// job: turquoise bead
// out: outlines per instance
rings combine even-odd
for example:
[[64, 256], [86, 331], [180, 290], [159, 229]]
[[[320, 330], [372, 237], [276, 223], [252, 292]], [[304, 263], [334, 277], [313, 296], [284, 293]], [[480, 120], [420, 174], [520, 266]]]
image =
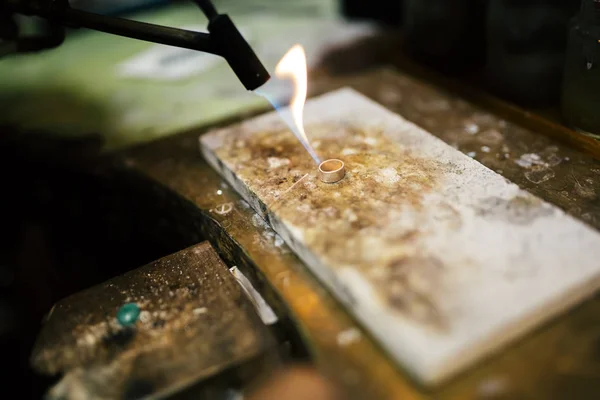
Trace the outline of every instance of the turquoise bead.
[[139, 317], [140, 313], [140, 309], [137, 304], [133, 303], [129, 303], [120, 307], [117, 313], [117, 319], [119, 323], [123, 326], [128, 326], [135, 325]]

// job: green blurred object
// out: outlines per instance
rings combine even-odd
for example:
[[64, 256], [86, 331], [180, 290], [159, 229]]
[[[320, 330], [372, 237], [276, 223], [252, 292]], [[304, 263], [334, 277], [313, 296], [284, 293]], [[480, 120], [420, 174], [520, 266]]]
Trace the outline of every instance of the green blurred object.
[[[263, 98], [246, 91], [224, 60], [217, 56], [90, 31], [80, 30], [71, 33], [60, 47], [39, 53], [3, 58], [0, 63], [0, 124], [14, 126], [20, 129], [43, 131], [49, 134], [70, 137], [101, 136], [104, 141], [103, 150], [111, 151], [213, 123], [237, 113], [254, 111], [270, 106]], [[291, 46], [300, 42], [306, 49], [309, 63], [315, 63], [318, 53], [327, 43], [352, 39], [358, 29], [338, 19], [335, 0], [303, 2], [302, 13], [295, 4], [261, 0], [255, 3], [222, 1], [218, 3], [223, 12], [229, 14], [266, 67], [272, 71], [277, 62]], [[204, 32], [207, 20], [190, 1], [138, 14], [130, 18], [140, 21]]]
[[117, 319], [120, 324], [125, 327], [135, 325], [139, 317], [141, 311], [136, 303], [128, 303], [119, 308], [117, 315]]
[[594, 137], [600, 138], [600, 0], [583, 0], [580, 13], [573, 19], [569, 31], [569, 38], [563, 83], [562, 104], [563, 117], [576, 129]]

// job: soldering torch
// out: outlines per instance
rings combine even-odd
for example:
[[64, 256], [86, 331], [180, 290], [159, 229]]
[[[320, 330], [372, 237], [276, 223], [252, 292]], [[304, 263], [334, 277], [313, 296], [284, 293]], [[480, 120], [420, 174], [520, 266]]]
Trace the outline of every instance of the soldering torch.
[[[152, 24], [88, 12], [72, 8], [67, 0], [0, 0], [0, 39], [11, 44], [10, 53], [30, 52], [59, 46], [65, 40], [65, 28], [86, 28], [135, 39], [195, 50], [222, 56], [228, 63], [247, 90], [253, 90], [261, 86], [269, 80], [269, 74], [255, 53], [227, 14], [219, 14], [210, 0], [193, 0], [208, 18], [208, 33], [198, 32]], [[48, 34], [38, 37], [19, 37], [19, 29], [12, 17], [13, 14], [41, 17], [49, 23]]]

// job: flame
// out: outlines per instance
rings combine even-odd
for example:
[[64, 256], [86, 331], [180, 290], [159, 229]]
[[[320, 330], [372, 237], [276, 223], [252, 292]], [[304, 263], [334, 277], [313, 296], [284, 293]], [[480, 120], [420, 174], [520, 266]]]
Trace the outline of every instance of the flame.
[[317, 164], [321, 162], [311, 145], [304, 130], [303, 119], [304, 104], [307, 96], [307, 68], [306, 57], [304, 49], [301, 45], [297, 44], [292, 47], [282, 58], [276, 66], [274, 75], [281, 79], [291, 79], [294, 85], [294, 94], [290, 102], [290, 109], [293, 121], [292, 130]]
[[291, 79], [294, 83], [294, 95], [290, 103], [290, 107], [293, 119], [303, 139], [308, 142], [308, 139], [304, 131], [303, 122], [303, 111], [307, 93], [307, 73], [306, 58], [304, 50], [301, 45], [295, 45], [284, 55], [275, 68], [275, 75], [279, 78], [286, 79]]

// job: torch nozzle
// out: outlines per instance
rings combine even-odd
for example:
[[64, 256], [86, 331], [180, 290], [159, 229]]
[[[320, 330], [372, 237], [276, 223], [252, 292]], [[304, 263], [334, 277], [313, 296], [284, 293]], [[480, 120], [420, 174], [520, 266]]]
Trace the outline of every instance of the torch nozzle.
[[252, 91], [258, 88], [264, 84], [270, 79], [270, 75], [246, 40], [245, 40], [228, 15], [222, 14], [218, 14], [209, 21], [208, 30], [214, 45], [218, 52], [228, 63], [246, 89]]

